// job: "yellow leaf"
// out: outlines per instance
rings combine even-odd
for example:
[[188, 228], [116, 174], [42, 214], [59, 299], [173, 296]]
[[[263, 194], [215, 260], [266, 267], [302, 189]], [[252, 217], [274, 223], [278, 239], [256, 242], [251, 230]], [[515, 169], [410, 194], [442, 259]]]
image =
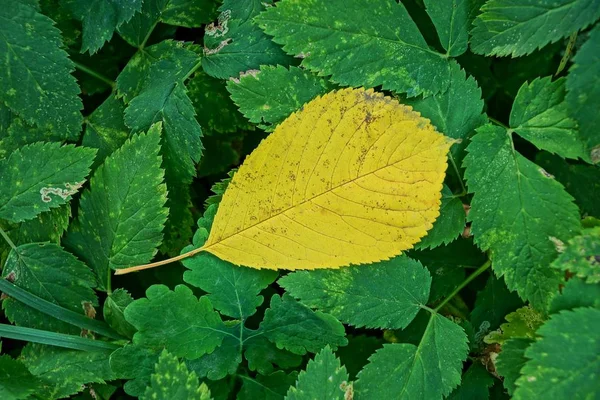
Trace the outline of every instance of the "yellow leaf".
[[432, 125], [409, 107], [372, 90], [345, 89], [327, 94], [308, 103], [303, 109], [287, 118], [245, 161], [230, 183], [220, 205], [204, 250], [235, 264], [258, 268], [281, 269], [301, 269], [334, 268], [352, 264], [369, 263], [393, 257], [410, 248], [426, 234], [439, 214], [442, 184], [447, 165], [446, 156], [452, 141], [436, 131]]

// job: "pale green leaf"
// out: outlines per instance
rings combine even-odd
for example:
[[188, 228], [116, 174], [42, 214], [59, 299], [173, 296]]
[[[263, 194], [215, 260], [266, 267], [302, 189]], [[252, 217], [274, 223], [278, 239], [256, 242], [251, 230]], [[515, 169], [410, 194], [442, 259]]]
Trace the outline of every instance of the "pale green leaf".
[[556, 293], [563, 278], [561, 272], [547, 267], [557, 254], [551, 237], [566, 241], [580, 231], [579, 212], [564, 188], [542, 169], [515, 151], [510, 134], [504, 128], [488, 125], [479, 129], [468, 148], [469, 153], [465, 159], [466, 170], [465, 174], [470, 192], [474, 194], [468, 219], [473, 222], [471, 231], [477, 244], [485, 251], [490, 250], [493, 268], [498, 276], [503, 276], [509, 289], [517, 291], [522, 298], [528, 300], [536, 307], [543, 309], [551, 297]]
[[595, 0], [489, 0], [481, 7], [482, 13], [474, 20], [474, 27], [472, 31], [471, 48], [475, 53], [488, 55], [505, 56], [511, 55], [515, 57], [529, 54], [535, 50], [569, 35], [578, 30], [585, 28], [600, 17], [600, 4]]
[[279, 284], [289, 293], [300, 300], [304, 304], [330, 314], [345, 323], [358, 327], [397, 329], [406, 327], [413, 319], [422, 306], [427, 304], [431, 279], [427, 270], [418, 262], [404, 256], [399, 256], [390, 260], [367, 265], [355, 266], [334, 270], [299, 271], [290, 274], [279, 280]]
[[159, 155], [160, 126], [155, 125], [145, 134], [135, 135], [120, 148], [106, 159], [103, 165], [96, 170], [90, 182], [90, 188], [84, 191], [81, 198], [77, 222], [73, 226], [66, 239], [66, 244], [93, 268], [103, 289], [107, 289], [110, 270], [128, 267], [150, 261], [155, 254], [162, 239], [162, 232], [167, 215], [167, 209], [163, 207], [165, 203], [167, 190], [163, 181], [164, 172], [161, 168], [161, 159]]
[[127, 306], [133, 302], [133, 299], [127, 291], [123, 289], [118, 289], [109, 294], [104, 303], [103, 308], [103, 316], [108, 325], [120, 334], [126, 337], [131, 338], [136, 331], [134, 327], [125, 320], [124, 311]]
[[365, 3], [360, 0], [332, 0], [325, 2], [307, 2], [300, 0], [282, 0], [275, 6], [260, 14], [255, 20], [276, 42], [284, 45], [283, 49], [289, 54], [303, 58], [301, 65], [322, 75], [330, 75], [333, 82], [346, 86], [363, 86], [367, 88], [378, 86], [397, 92], [406, 92], [410, 96], [416, 96], [422, 93], [429, 95], [445, 91], [450, 83], [450, 63], [446, 56], [431, 50], [403, 5], [390, 0], [373, 0], [368, 3], [368, 18], [365, 14]]
[[344, 390], [341, 388], [348, 384], [349, 377], [346, 370], [327, 345], [316, 355], [314, 359], [309, 361], [305, 370], [300, 373], [296, 382], [295, 386], [290, 388], [285, 398], [287, 400], [311, 400], [315, 399], [344, 400]]
[[0, 0], [0, 53], [3, 61], [0, 67], [0, 98], [10, 109], [30, 123], [54, 132], [68, 132], [68, 138], [76, 138], [81, 128], [82, 118], [80, 112], [82, 104], [78, 96], [80, 90], [75, 80], [70, 74], [74, 68], [73, 63], [68, 59], [67, 54], [63, 49], [59, 30], [53, 26], [53, 21], [30, 7], [14, 0]]
[[0, 357], [0, 397], [4, 400], [21, 400], [26, 399], [40, 389], [41, 385], [40, 381], [30, 373], [22, 363], [5, 354]]
[[196, 298], [188, 287], [181, 285], [176, 286], [173, 292], [163, 285], [154, 285], [146, 290], [146, 298], [136, 300], [127, 307], [125, 311], [126, 320], [138, 330], [133, 339], [134, 344], [157, 348], [164, 348], [175, 355], [189, 359], [194, 359], [211, 352], [220, 345], [227, 331], [217, 312], [216, 313], [207, 297]]
[[508, 314], [505, 318], [507, 322], [502, 324], [498, 330], [491, 333], [485, 337], [485, 342], [489, 344], [496, 343], [503, 344], [508, 340], [514, 338], [522, 338], [533, 339], [535, 338], [536, 330], [544, 323], [544, 319], [543, 315], [529, 306], [525, 306], [516, 310], [516, 311]]
[[[16, 250], [10, 252], [1, 275], [21, 288], [36, 296], [70, 310], [84, 314], [84, 304], [97, 306], [97, 298], [92, 288], [96, 283], [93, 275], [88, 267], [71, 254], [65, 251], [59, 245], [47, 243], [31, 243], [18, 246]], [[76, 334], [80, 332], [79, 328], [67, 324], [42, 313], [11, 298], [3, 300], [3, 308], [8, 319], [16, 325], [47, 330]]]
[[566, 245], [566, 247], [556, 260], [552, 262], [551, 266], [560, 270], [569, 272], [583, 279], [588, 283], [596, 283], [600, 282], [600, 227], [593, 228], [584, 230], [581, 235], [570, 239]]
[[525, 350], [525, 357], [529, 359], [521, 370], [521, 376], [516, 383], [517, 387], [514, 393], [514, 400], [521, 400], [538, 398], [553, 399], [567, 399], [571, 398], [586, 399], [596, 398], [598, 394], [598, 372], [600, 368], [600, 310], [592, 308], [579, 308], [572, 311], [564, 311], [554, 315], [538, 330], [537, 334], [542, 337]]
[[369, 359], [369, 363], [358, 375], [358, 380], [355, 385], [356, 396], [363, 400], [380, 399], [440, 400], [451, 392], [461, 381], [462, 364], [468, 354], [467, 336], [461, 327], [438, 314], [432, 314], [420, 342], [416, 345], [406, 343], [386, 344]]
[[525, 338], [514, 338], [506, 341], [502, 346], [502, 350], [498, 356], [495, 363], [497, 373], [503, 377], [503, 385], [511, 396], [516, 388], [515, 383], [518, 378], [519, 378], [521, 369], [526, 362], [525, 353], [526, 349], [535, 341], [533, 339]]
[[526, 82], [521, 86], [513, 104], [510, 116], [510, 126], [518, 135], [531, 142], [540, 149], [568, 158], [581, 158], [589, 161], [589, 155], [584, 152], [584, 143], [578, 132], [576, 122], [567, 115], [567, 104], [564, 100], [565, 96], [565, 79], [562, 78], [552, 82], [552, 77], [536, 78], [532, 83]]

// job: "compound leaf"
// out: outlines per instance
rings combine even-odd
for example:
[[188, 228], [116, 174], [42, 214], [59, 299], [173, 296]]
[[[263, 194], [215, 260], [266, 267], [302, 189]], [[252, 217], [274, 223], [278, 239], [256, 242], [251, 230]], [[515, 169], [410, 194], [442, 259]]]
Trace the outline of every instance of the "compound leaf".
[[108, 157], [93, 175], [89, 188], [82, 194], [77, 222], [72, 228], [65, 243], [93, 268], [103, 289], [107, 288], [109, 271], [151, 261], [162, 239], [162, 233], [168, 210], [164, 207], [167, 189], [163, 182], [164, 172], [161, 168], [160, 145], [160, 125], [155, 125], [145, 134], [135, 135], [118, 150]]
[[292, 115], [248, 157], [233, 178], [221, 202], [208, 239], [202, 249], [234, 264], [273, 269], [301, 269], [332, 268], [387, 259], [411, 247], [424, 235], [438, 215], [447, 152], [452, 142], [438, 132], [424, 119], [407, 107], [372, 90], [344, 89], [313, 100], [299, 112]]
[[81, 128], [82, 117], [80, 113], [82, 103], [78, 96], [80, 90], [74, 77], [70, 75], [74, 68], [73, 63], [68, 59], [67, 54], [63, 49], [59, 30], [54, 27], [51, 19], [39, 13], [33, 8], [18, 1], [10, 0], [0, 0], [0, 53], [3, 61], [0, 70], [0, 101], [5, 102], [10, 109], [30, 123], [54, 132], [68, 132], [68, 138], [76, 139]]
[[306, 305], [327, 312], [345, 323], [358, 327], [396, 329], [405, 328], [428, 301], [431, 278], [428, 271], [418, 262], [404, 256], [400, 256], [389, 260], [365, 266], [353, 266], [337, 270], [300, 271], [287, 275], [278, 282], [286, 291]]
[[283, 0], [254, 19], [270, 35], [274, 36], [274, 41], [284, 45], [283, 49], [288, 53], [303, 58], [301, 65], [324, 75], [330, 75], [333, 81], [344, 86], [382, 87], [397, 92], [406, 92], [410, 96], [416, 96], [422, 93], [429, 95], [445, 91], [450, 81], [450, 62], [444, 55], [431, 50], [403, 5], [391, 0], [373, 0], [369, 2], [369, 18], [365, 18], [364, 3], [360, 0], [336, 0], [307, 3], [301, 0]]
[[595, 0], [490, 0], [481, 7], [482, 13], [475, 19], [472, 33], [471, 48], [475, 53], [488, 55], [505, 56], [511, 55], [515, 57], [530, 54], [535, 50], [568, 36], [572, 33], [589, 25], [600, 17], [600, 4]]

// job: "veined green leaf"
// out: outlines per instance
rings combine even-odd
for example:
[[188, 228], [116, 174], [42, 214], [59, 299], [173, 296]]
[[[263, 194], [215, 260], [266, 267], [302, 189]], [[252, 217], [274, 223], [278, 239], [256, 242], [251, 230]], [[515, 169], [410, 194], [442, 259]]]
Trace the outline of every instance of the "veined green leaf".
[[440, 209], [440, 215], [433, 224], [433, 227], [422, 240], [415, 245], [415, 249], [421, 249], [434, 248], [442, 245], [446, 245], [456, 239], [464, 230], [466, 223], [466, 213], [460, 197], [454, 195], [448, 186], [444, 185], [442, 189], [442, 195]]
[[0, 356], [0, 397], [5, 400], [23, 400], [28, 398], [35, 393], [39, 391], [41, 384], [40, 380], [33, 376], [22, 363], [5, 354]]
[[600, 262], [598, 259], [600, 256], [600, 227], [593, 228], [584, 230], [580, 236], [577, 236], [569, 240], [563, 252], [552, 262], [551, 266], [560, 270], [568, 271], [577, 276], [586, 280], [587, 283], [600, 283]]
[[513, 395], [516, 387], [515, 382], [519, 378], [521, 369], [527, 361], [525, 357], [525, 351], [535, 340], [528, 338], [514, 338], [506, 341], [502, 346], [502, 350], [498, 356], [495, 363], [497, 372], [499, 375], [503, 377], [503, 384], [510, 395]]

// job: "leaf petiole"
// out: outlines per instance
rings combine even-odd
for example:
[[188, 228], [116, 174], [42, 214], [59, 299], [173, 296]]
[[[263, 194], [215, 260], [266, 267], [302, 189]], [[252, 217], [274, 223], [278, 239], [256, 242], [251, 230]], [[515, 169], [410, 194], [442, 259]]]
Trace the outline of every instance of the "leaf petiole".
[[115, 271], [115, 275], [122, 275], [143, 270], [149, 269], [160, 266], [168, 264], [188, 258], [197, 254], [204, 250], [206, 248], [202, 247], [190, 251], [185, 253], [178, 256], [148, 264], [131, 267], [122, 269], [118, 269]]

